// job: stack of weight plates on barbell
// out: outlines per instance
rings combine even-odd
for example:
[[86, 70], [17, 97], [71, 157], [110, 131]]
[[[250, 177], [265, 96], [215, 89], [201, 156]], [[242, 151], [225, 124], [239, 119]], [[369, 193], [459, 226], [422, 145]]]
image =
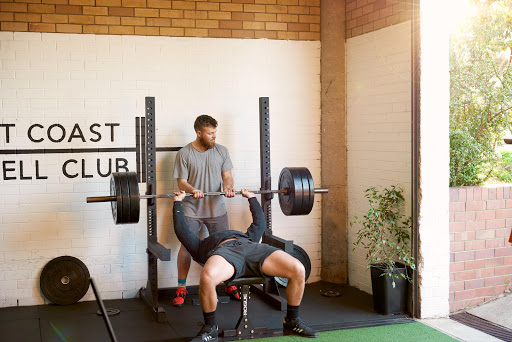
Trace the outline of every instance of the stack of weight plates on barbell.
[[291, 215], [306, 215], [311, 212], [314, 202], [315, 189], [312, 176], [309, 170], [303, 167], [286, 167], [282, 169], [279, 178], [279, 189], [287, 189], [287, 193], [279, 193], [279, 202], [283, 213], [288, 216]]
[[137, 175], [135, 172], [119, 172], [117, 173], [113, 173], [110, 179], [110, 195], [116, 197], [116, 200], [111, 201], [113, 217], [115, 224], [136, 223], [139, 221], [140, 211], [140, 206], [139, 189]]

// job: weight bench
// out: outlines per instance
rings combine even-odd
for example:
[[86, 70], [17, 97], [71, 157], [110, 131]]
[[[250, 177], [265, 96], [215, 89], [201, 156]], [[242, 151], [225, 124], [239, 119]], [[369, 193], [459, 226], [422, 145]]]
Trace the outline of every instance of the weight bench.
[[248, 277], [246, 278], [240, 278], [226, 281], [225, 283], [227, 287], [232, 286], [236, 286], [239, 288], [241, 313], [238, 321], [234, 329], [224, 330], [224, 337], [236, 337], [239, 339], [254, 338], [258, 334], [264, 334], [268, 331], [266, 327], [259, 327], [257, 328], [253, 327], [252, 323], [249, 317], [248, 308], [248, 303], [250, 291], [250, 285], [255, 284], [264, 284], [267, 278], [263, 277]]

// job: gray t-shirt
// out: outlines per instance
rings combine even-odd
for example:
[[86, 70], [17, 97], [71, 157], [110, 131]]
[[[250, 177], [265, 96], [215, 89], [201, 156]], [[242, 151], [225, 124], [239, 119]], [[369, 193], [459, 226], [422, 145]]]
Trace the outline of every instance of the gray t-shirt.
[[[193, 147], [192, 142], [180, 149], [176, 157], [174, 169], [174, 177], [178, 179], [187, 179], [188, 183], [197, 189], [207, 192], [217, 192], [222, 191], [222, 173], [232, 169], [232, 163], [227, 148], [221, 145], [217, 144], [212, 148], [204, 152], [199, 151]], [[197, 218], [211, 218], [220, 216], [226, 214], [227, 210], [222, 196], [206, 196], [202, 199], [196, 200], [190, 197], [186, 197], [183, 201], [184, 212], [185, 216]]]

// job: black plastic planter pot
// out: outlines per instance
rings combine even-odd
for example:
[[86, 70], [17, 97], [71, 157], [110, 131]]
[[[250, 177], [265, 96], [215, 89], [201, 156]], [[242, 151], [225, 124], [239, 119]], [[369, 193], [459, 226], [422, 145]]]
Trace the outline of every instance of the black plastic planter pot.
[[[385, 267], [381, 265], [377, 264], [375, 265], [371, 265], [371, 275], [373, 298], [374, 309], [377, 313], [386, 315], [401, 314], [408, 314], [408, 281], [401, 276], [400, 273], [406, 273], [406, 266], [399, 263], [393, 273], [398, 275], [398, 278], [393, 276], [393, 278], [383, 275]], [[392, 284], [394, 278], [395, 284], [395, 288]]]

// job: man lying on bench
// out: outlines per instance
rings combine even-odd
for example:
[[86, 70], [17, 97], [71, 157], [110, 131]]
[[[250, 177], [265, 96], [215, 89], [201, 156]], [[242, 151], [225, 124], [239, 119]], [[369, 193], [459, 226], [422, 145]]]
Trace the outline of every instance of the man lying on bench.
[[217, 304], [216, 286], [229, 279], [235, 279], [243, 277], [279, 277], [288, 278], [286, 294], [288, 304], [287, 309], [287, 314], [283, 321], [283, 334], [294, 334], [305, 337], [318, 337], [317, 333], [303, 322], [298, 315], [299, 308], [305, 287], [305, 269], [300, 261], [278, 248], [265, 244], [259, 243], [266, 226], [265, 218], [260, 205], [254, 194], [246, 189], [241, 189], [242, 195], [248, 199], [253, 221], [245, 233], [234, 230], [217, 231], [206, 238], [201, 240], [189, 230], [183, 212], [182, 201], [185, 197], [185, 191], [175, 192], [173, 212], [175, 232], [178, 238], [197, 263], [204, 264], [200, 277], [199, 297], [203, 313], [205, 324], [193, 341], [204, 341], [213, 342], [218, 340], [218, 328], [216, 324], [215, 315]]

